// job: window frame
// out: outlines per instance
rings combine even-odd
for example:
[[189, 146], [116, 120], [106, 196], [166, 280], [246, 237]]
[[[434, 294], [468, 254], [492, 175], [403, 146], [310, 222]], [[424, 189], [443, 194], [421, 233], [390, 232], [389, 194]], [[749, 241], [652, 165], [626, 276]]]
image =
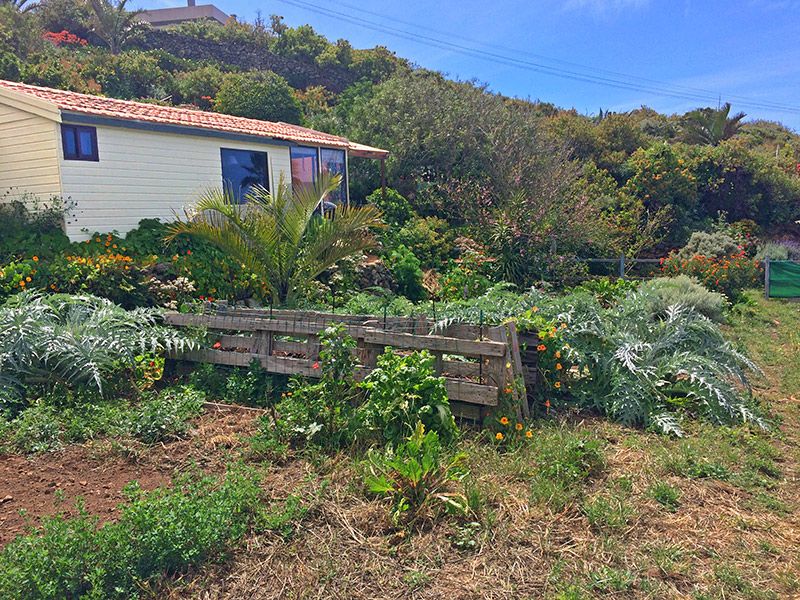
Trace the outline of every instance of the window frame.
[[[263, 155], [265, 169], [263, 182], [253, 185], [260, 185], [268, 191], [271, 191], [269, 152], [262, 150], [255, 150], [242, 148], [220, 147], [220, 163], [223, 192], [232, 187], [229, 180], [225, 178], [225, 169], [224, 152], [244, 152], [252, 154], [258, 154]], [[240, 190], [237, 204], [246, 204], [246, 200]]]
[[294, 175], [291, 169], [292, 165], [292, 150], [296, 148], [314, 149], [316, 153], [317, 168], [314, 174], [314, 183], [316, 183], [321, 175], [323, 170], [322, 159], [322, 150], [344, 151], [344, 183], [343, 187], [344, 197], [343, 205], [350, 206], [349, 185], [349, 152], [343, 148], [337, 148], [322, 146], [310, 146], [299, 144], [294, 144], [290, 146], [290, 180], [294, 182]]
[[[61, 129], [62, 152], [64, 160], [91, 162], [99, 162], [99, 156], [97, 134], [97, 127], [61, 123]], [[81, 155], [80, 135], [82, 131], [90, 133], [91, 146], [89, 155]], [[76, 152], [74, 153], [67, 153], [67, 141], [68, 135], [72, 136]]]

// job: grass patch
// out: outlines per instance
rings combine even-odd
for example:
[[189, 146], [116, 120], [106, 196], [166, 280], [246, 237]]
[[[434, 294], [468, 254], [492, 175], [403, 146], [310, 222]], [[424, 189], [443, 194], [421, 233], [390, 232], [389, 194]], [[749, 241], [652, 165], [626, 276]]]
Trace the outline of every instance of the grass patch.
[[680, 491], [676, 488], [665, 482], [657, 482], [648, 489], [648, 495], [668, 510], [674, 512], [677, 510], [680, 504]]
[[134, 484], [127, 489], [128, 502], [123, 506], [120, 520], [97, 528], [97, 521], [84, 511], [76, 518], [68, 519], [57, 517], [46, 520], [41, 530], [14, 540], [0, 554], [0, 598], [50, 599], [87, 597], [94, 598], [133, 598], [165, 576], [172, 576], [207, 561], [221, 558], [230, 546], [242, 538], [258, 520], [262, 508], [260, 487], [251, 472], [231, 471], [224, 479], [186, 477], [175, 482], [175, 488], [143, 492]]

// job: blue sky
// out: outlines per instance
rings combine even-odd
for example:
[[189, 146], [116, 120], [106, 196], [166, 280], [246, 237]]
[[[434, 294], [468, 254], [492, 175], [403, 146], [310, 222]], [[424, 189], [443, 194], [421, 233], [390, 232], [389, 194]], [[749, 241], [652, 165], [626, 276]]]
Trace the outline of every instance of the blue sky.
[[[346, 0], [326, 3], [322, 0], [271, 0], [260, 2], [237, 0], [216, 0], [215, 4], [224, 11], [251, 21], [259, 8], [263, 15], [282, 14], [289, 25], [309, 24], [331, 39], [346, 38], [356, 47], [385, 46], [418, 65], [446, 73], [453, 78], [476, 79], [503, 94], [552, 102], [585, 113], [596, 113], [598, 109], [624, 111], [645, 104], [665, 113], [682, 112], [701, 105], [716, 105], [718, 97], [754, 118], [774, 119], [800, 131], [800, 0], [533, 0], [529, 1], [443, 0], [434, 3], [417, 0]], [[137, 6], [152, 8], [185, 4], [178, 0], [137, 0]], [[435, 47], [419, 41], [419, 34], [447, 43]], [[567, 78], [541, 72], [541, 67], [569, 72]], [[480, 51], [480, 56], [458, 52], [451, 44]], [[401, 29], [400, 37], [373, 27]], [[596, 84], [598, 78], [609, 80], [614, 86]], [[351, 21], [370, 21], [372, 29]], [[338, 18], [310, 5], [341, 14]], [[795, 109], [791, 111], [778, 110], [774, 104]], [[653, 87], [675, 96], [656, 94]], [[495, 61], [486, 60], [486, 52], [495, 55]]]

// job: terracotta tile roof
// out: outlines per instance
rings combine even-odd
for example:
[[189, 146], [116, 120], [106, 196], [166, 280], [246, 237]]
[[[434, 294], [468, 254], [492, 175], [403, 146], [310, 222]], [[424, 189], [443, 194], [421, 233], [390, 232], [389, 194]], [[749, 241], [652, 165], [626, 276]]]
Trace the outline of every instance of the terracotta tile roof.
[[0, 87], [16, 92], [30, 95], [55, 105], [62, 111], [120, 119], [183, 126], [271, 138], [323, 146], [347, 148], [359, 146], [351, 143], [345, 138], [286, 123], [264, 121], [186, 108], [161, 106], [153, 104], [102, 97], [0, 80]]

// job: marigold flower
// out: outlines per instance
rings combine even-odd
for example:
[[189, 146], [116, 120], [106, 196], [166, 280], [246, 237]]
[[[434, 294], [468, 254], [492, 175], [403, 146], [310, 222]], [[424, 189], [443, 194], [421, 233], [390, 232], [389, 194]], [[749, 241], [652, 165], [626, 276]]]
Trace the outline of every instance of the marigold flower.
[[540, 352], [542, 352], [546, 350], [546, 346], [543, 344], [541, 344], [537, 346], [537, 350]]
[[527, 430], [525, 433], [526, 438], [532, 438], [532, 434], [533, 435], [531, 430]]
[[34, 255], [32, 258], [32, 259], [34, 262], [38, 262], [39, 260], [38, 256]]
[[522, 423], [518, 423], [515, 425], [515, 429], [518, 431], [520, 431], [523, 429], [523, 425]]
[[555, 366], [556, 370], [562, 370], [563, 366], [559, 363], [558, 362]]
[[21, 287], [25, 287], [26, 284], [24, 280], [21, 280], [19, 283], [19, 284]]
[[30, 276], [29, 276], [25, 278], [26, 283], [27, 282], [31, 282], [32, 280]]
[[555, 384], [554, 384], [556, 389], [560, 389], [561, 387], [561, 382], [555, 382]]
[[508, 417], [504, 416], [502, 416], [499, 422], [503, 425], [508, 425], [510, 421], [509, 421]]
[[513, 390], [512, 389], [511, 387], [507, 387], [504, 389], [504, 393], [509, 394], [511, 394]]
[[556, 351], [555, 353], [555, 357], [556, 359], [560, 359], [561, 357], [561, 353], [560, 351]]
[[503, 439], [504, 437], [502, 433], [501, 432], [497, 432], [495, 436], [495, 439], [499, 441]]

